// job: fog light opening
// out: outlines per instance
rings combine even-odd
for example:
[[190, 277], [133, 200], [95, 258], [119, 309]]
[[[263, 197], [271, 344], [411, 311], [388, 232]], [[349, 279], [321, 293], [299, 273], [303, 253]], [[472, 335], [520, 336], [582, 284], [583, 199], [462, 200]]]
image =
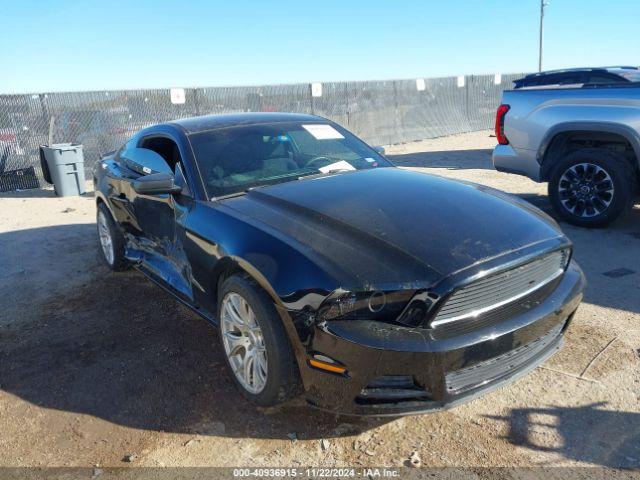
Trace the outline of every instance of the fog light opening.
[[417, 327], [422, 326], [425, 320], [428, 310], [428, 306], [424, 301], [420, 300], [413, 300], [402, 315], [398, 320], [402, 324], [412, 327]]

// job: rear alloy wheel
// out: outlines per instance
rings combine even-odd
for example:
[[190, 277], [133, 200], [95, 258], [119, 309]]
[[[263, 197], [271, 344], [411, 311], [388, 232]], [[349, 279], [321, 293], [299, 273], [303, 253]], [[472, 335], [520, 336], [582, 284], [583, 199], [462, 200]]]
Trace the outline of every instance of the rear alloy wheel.
[[590, 163], [581, 163], [570, 167], [563, 173], [558, 186], [560, 200], [564, 208], [573, 215], [584, 218], [592, 217], [603, 214], [610, 205], [614, 197], [615, 189], [611, 177], [607, 171], [597, 165]]
[[604, 149], [586, 149], [573, 152], [560, 161], [552, 173], [549, 185], [549, 194], [552, 204], [559, 215], [568, 222], [583, 227], [602, 227], [614, 220], [631, 205], [634, 185], [633, 180], [635, 173], [623, 157]]
[[106, 262], [110, 265], [112, 265], [114, 261], [113, 242], [111, 236], [105, 213], [101, 211], [98, 211], [97, 218], [97, 224], [99, 239], [101, 246]]

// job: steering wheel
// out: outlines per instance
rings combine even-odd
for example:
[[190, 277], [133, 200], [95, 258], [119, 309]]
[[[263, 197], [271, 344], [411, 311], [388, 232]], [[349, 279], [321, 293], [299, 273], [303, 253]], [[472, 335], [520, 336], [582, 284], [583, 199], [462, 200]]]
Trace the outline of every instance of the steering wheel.
[[[325, 166], [334, 162], [334, 161], [329, 158], [325, 156], [317, 156], [310, 159], [310, 160], [306, 162], [305, 167], [310, 167], [319, 168], [323, 166]], [[315, 166], [314, 164], [322, 162], [323, 164], [319, 166]]]

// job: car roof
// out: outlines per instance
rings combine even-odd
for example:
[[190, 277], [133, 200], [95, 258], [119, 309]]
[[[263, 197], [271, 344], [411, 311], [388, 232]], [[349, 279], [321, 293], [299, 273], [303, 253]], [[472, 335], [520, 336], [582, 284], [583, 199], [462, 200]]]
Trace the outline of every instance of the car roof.
[[565, 73], [590, 72], [607, 72], [616, 73], [628, 70], [638, 70], [638, 67], [630, 66], [609, 66], [607, 67], [592, 67], [572, 68], [564, 69], [550, 70], [529, 74], [523, 77], [523, 79], [529, 79], [539, 77], [543, 77], [547, 75], [551, 75]]
[[181, 119], [169, 122], [170, 125], [178, 125], [188, 134], [228, 127], [271, 123], [294, 122], [317, 122], [319, 121], [328, 122], [329, 120], [314, 115], [293, 113], [269, 112], [249, 112], [245, 113], [239, 113], [211, 115]]

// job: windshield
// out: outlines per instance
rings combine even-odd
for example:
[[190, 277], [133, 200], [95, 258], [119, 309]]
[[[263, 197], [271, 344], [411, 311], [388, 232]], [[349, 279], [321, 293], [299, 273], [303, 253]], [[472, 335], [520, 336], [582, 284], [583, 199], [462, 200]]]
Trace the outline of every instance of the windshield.
[[374, 150], [342, 128], [326, 123], [302, 123], [297, 122], [255, 125], [225, 128], [190, 135], [190, 141], [209, 197], [218, 197], [245, 191], [252, 187], [297, 180], [308, 175], [386, 167], [393, 166]]
[[640, 71], [626, 70], [628, 71], [621, 72], [617, 74], [625, 78], [631, 82], [640, 82]]

